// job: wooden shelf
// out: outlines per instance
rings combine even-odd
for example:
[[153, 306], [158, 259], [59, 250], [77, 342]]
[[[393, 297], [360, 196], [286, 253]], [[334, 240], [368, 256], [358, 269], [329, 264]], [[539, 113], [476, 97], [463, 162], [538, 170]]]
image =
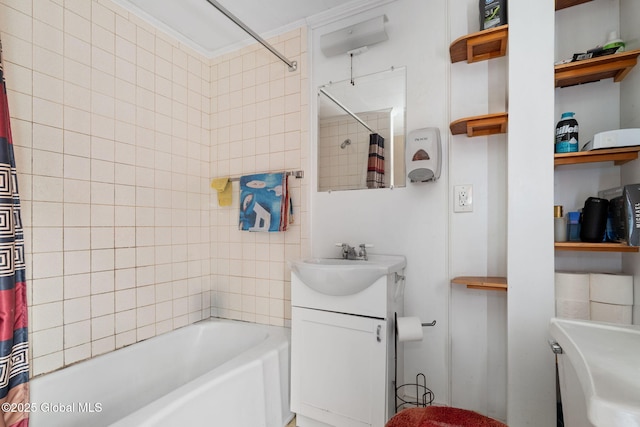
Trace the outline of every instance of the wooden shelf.
[[455, 121], [450, 124], [450, 130], [453, 135], [465, 134], [469, 137], [484, 136], [500, 133], [506, 133], [507, 129], [508, 113], [499, 113], [463, 118]]
[[590, 163], [612, 161], [617, 165], [620, 165], [638, 158], [638, 153], [640, 150], [640, 146], [631, 146], [633, 147], [628, 147], [609, 149], [602, 149], [590, 151], [584, 151], [569, 153], [556, 153], [554, 156], [554, 166], [586, 163]]
[[559, 10], [574, 6], [592, 1], [593, 0], [556, 0], [555, 11]]
[[485, 30], [475, 33], [463, 36], [455, 40], [450, 46], [450, 55], [452, 63], [458, 62], [466, 60], [469, 63], [481, 61], [506, 55], [508, 30], [508, 25], [501, 26]]
[[581, 84], [595, 82], [604, 79], [613, 78], [615, 82], [621, 82], [637, 63], [637, 59], [640, 54], [640, 50], [633, 50], [625, 52], [568, 63], [555, 66], [555, 87], [566, 87]]
[[471, 276], [459, 276], [461, 277], [456, 277], [451, 280], [451, 283], [465, 285], [471, 289], [493, 290], [500, 291], [507, 291], [507, 279], [504, 277], [493, 277]]
[[555, 250], [572, 251], [581, 251], [604, 252], [639, 252], [640, 247], [629, 246], [624, 243], [598, 243], [576, 242], [555, 242]]

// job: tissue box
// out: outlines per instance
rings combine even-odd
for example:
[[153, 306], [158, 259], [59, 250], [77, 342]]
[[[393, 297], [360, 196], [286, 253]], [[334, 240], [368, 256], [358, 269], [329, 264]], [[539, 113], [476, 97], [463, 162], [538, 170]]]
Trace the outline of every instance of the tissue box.
[[507, 24], [507, 0], [479, 0], [480, 16], [480, 30], [483, 30], [496, 27]]

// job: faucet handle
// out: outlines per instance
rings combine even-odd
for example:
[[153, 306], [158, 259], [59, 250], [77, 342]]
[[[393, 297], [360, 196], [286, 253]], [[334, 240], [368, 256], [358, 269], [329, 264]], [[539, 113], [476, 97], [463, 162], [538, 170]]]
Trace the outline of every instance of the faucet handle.
[[341, 247], [341, 252], [343, 260], [344, 259], [348, 259], [349, 255], [349, 252], [353, 250], [349, 244], [345, 243], [335, 243], [335, 246], [340, 247]]
[[366, 248], [370, 248], [374, 246], [373, 244], [365, 244], [363, 243], [359, 245], [360, 249], [359, 256], [365, 260], [368, 260], [368, 256], [367, 253]]

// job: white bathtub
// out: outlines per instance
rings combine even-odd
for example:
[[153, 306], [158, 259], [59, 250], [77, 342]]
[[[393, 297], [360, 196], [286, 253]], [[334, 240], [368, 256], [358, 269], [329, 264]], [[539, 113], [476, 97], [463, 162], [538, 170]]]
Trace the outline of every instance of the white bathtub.
[[289, 409], [289, 377], [290, 329], [216, 319], [208, 319], [34, 379], [30, 382], [31, 398], [31, 427], [115, 426], [120, 427], [183, 426], [284, 427], [293, 416]]

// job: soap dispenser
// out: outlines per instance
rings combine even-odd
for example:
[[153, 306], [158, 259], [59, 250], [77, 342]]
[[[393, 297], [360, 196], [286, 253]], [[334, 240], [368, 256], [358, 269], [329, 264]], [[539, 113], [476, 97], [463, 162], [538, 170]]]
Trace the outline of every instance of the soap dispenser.
[[439, 129], [436, 127], [430, 127], [415, 130], [409, 133], [408, 140], [406, 146], [406, 165], [410, 182], [435, 182], [440, 177], [441, 169], [441, 145]]

